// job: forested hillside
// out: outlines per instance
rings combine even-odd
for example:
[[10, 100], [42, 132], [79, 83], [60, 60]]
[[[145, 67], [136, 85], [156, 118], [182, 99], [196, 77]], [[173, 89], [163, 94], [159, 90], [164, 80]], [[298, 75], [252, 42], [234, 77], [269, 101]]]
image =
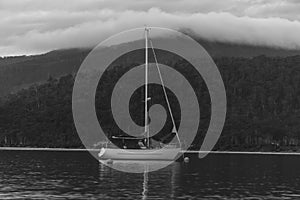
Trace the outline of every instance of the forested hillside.
[[[228, 106], [227, 116], [222, 135], [215, 149], [222, 150], [271, 150], [292, 151], [300, 150], [300, 56], [294, 56], [282, 58], [278, 57], [274, 57], [259, 56], [252, 58], [230, 58], [226, 57], [214, 59], [219, 68], [225, 84], [227, 94]], [[77, 135], [73, 122], [71, 104], [73, 81], [74, 83], [74, 73], [60, 78], [53, 78], [50, 76], [46, 82], [32, 85], [28, 88], [7, 96], [2, 100], [0, 108], [0, 142], [1, 146], [59, 147], [82, 147], [81, 143]], [[193, 148], [199, 148], [200, 142], [195, 140]], [[203, 88], [199, 88], [200, 93]]]
[[[26, 88], [35, 83], [39, 83], [47, 80], [49, 76], [55, 77], [55, 78], [76, 72], [80, 66], [80, 65], [86, 56], [91, 50], [91, 48], [76, 48], [72, 49], [64, 49], [51, 51], [47, 53], [39, 55], [27, 56], [3, 57], [5, 58], [0, 57], [0, 97], [11, 92], [15, 92], [23, 88]], [[274, 57], [278, 56], [282, 57], [298, 55], [300, 54], [300, 50], [282, 49], [261, 46], [237, 44], [210, 41], [198, 38], [191, 33], [188, 33], [194, 38], [198, 40], [200, 44], [204, 47], [211, 56], [215, 58], [226, 57], [238, 57], [251, 58], [256, 56], [263, 55]]]

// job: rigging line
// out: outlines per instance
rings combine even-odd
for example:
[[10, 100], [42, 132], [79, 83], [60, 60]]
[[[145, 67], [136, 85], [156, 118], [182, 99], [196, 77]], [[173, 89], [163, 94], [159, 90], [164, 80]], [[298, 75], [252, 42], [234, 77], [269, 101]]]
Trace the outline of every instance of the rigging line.
[[181, 142], [179, 137], [178, 132], [176, 128], [175, 122], [171, 108], [168, 98], [165, 87], [162, 77], [161, 72], [158, 65], [156, 54], [154, 50], [152, 41], [149, 37], [149, 42], [152, 50], [155, 62], [157, 70], [158, 70], [159, 77], [161, 82], [164, 94], [167, 104], [169, 112], [170, 113], [173, 126], [173, 130], [171, 131], [175, 130], [175, 133], [179, 143], [179, 144], [181, 148]]

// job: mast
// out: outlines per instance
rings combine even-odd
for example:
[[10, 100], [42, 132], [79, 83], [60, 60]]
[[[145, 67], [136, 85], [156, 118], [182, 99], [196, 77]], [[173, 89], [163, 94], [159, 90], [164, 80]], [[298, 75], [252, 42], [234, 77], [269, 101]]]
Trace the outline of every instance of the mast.
[[145, 27], [145, 130], [147, 137], [147, 146], [149, 149], [150, 145], [149, 136], [148, 117], [148, 104], [147, 106], [148, 100], [148, 36], [149, 28]]

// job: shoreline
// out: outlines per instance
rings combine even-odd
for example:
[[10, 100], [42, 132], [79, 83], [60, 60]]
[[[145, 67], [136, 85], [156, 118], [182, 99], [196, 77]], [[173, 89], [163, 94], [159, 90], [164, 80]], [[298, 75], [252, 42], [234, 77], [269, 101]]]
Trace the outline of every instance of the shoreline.
[[[101, 150], [99, 149], [84, 149], [64, 148], [44, 148], [26, 147], [0, 147], [0, 151], [51, 151], [70, 152], [85, 152], [87, 151], [98, 152]], [[221, 154], [243, 154], [262, 155], [300, 155], [300, 152], [259, 152], [239, 151], [209, 151], [211, 152], [205, 151], [181, 151], [181, 153], [194, 153], [192, 154], [201, 153]]]

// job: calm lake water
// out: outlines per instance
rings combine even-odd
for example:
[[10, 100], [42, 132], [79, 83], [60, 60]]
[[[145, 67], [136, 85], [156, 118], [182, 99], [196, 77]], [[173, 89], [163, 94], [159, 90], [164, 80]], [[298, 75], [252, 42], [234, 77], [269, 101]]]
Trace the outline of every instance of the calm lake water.
[[0, 199], [119, 199], [300, 199], [300, 156], [260, 155], [244, 155], [212, 154], [201, 160], [197, 159], [197, 155], [190, 154], [191, 162], [187, 164], [177, 162], [161, 170], [147, 174], [130, 174], [117, 171], [102, 165], [86, 152], [56, 152], [34, 151], [0, 151]]

